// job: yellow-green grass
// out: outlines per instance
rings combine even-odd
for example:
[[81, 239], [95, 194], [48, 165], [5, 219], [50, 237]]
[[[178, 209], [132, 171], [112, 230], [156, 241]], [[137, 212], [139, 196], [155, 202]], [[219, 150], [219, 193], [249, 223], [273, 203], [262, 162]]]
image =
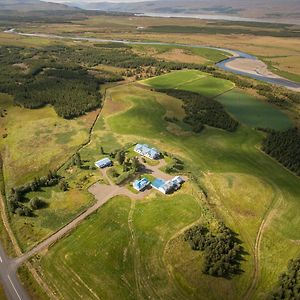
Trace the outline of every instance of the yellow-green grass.
[[233, 83], [227, 80], [212, 77], [209, 74], [198, 71], [191, 70], [186, 70], [182, 71], [178, 71], [174, 72], [164, 75], [156, 77], [144, 81], [142, 82], [154, 88], [159, 89], [176, 89], [189, 91], [198, 93], [207, 97], [214, 97], [228, 91], [234, 87]]
[[1, 283], [0, 285], [0, 300], [6, 300], [7, 298], [5, 294], [4, 289]]
[[195, 56], [195, 55], [205, 59], [208, 62], [215, 63], [225, 59], [229, 57], [231, 55], [230, 54], [223, 51], [216, 50], [207, 48], [192, 48], [183, 46], [169, 45], [133, 45], [132, 48], [137, 50], [143, 53], [155, 52], [155, 54], [161, 54], [169, 52], [173, 50], [175, 50], [179, 49], [185, 51], [184, 53], [188, 55]]
[[3, 222], [1, 218], [0, 223], [0, 240], [3, 247], [8, 255], [12, 257], [15, 256], [14, 246], [13, 245], [8, 234]]
[[[162, 120], [169, 109], [177, 116], [179, 103], [169, 98], [169, 102], [158, 99], [166, 95], [146, 90], [133, 84], [116, 87], [109, 91], [109, 100], [105, 103], [103, 118], [98, 120], [97, 128], [111, 135], [123, 145], [130, 141], [146, 141], [161, 149], [180, 156], [185, 160], [186, 166], [198, 180], [207, 193], [212, 211], [238, 234], [248, 255], [242, 263], [243, 273], [230, 280], [218, 279], [201, 274], [202, 254], [190, 250], [187, 244], [181, 241], [179, 228], [166, 236], [166, 228], [174, 228], [169, 222], [170, 215], [175, 219], [174, 225], [182, 222], [174, 217], [180, 212], [191, 208], [192, 202], [184, 201], [179, 205], [163, 197], [164, 201], [158, 201], [155, 196], [137, 202], [129, 225], [135, 229], [133, 237], [128, 235], [128, 218], [129, 202], [126, 214], [116, 227], [118, 235], [112, 230], [109, 222], [120, 215], [117, 207], [123, 207], [123, 202], [110, 201], [74, 233], [52, 248], [42, 260], [42, 271], [50, 285], [67, 298], [75, 297], [75, 293], [89, 293], [88, 288], [102, 297], [117, 296], [136, 298], [143, 297], [185, 299], [218, 299], [222, 297], [229, 299], [241, 299], [252, 282], [254, 267], [254, 245], [261, 222], [267, 217], [267, 226], [262, 235], [262, 245], [259, 252], [260, 262], [258, 276], [258, 289], [252, 299], [263, 298], [276, 282], [279, 274], [285, 270], [288, 261], [299, 253], [298, 241], [300, 237], [298, 229], [300, 225], [299, 208], [300, 180], [260, 151], [258, 147], [264, 135], [248, 127], [242, 125], [235, 133], [209, 128], [198, 134], [187, 133], [179, 136], [169, 131], [167, 122]], [[77, 252], [82, 253], [92, 253], [93, 261], [84, 273], [78, 272], [84, 268], [77, 266], [79, 259], [75, 257]], [[94, 245], [88, 245], [88, 231], [96, 240], [96, 236], [91, 233], [94, 227], [103, 239], [94, 241]], [[102, 253], [114, 253], [113, 268], [102, 262], [105, 257]], [[71, 287], [68, 282], [54, 274], [59, 273], [73, 278], [80, 285]], [[173, 197], [183, 199], [182, 194], [195, 194], [186, 184], [183, 191]], [[124, 245], [136, 246], [127, 250], [125, 266], [118, 266], [124, 258]], [[107, 208], [110, 221], [98, 216]], [[89, 222], [93, 218], [105, 223], [93, 226]], [[110, 284], [102, 285], [97, 282], [97, 278], [108, 280]], [[202, 210], [203, 221], [207, 220], [207, 210]], [[126, 236], [126, 243], [120, 244], [122, 239], [117, 235]], [[162, 244], [166, 247], [165, 255], [161, 257]], [[67, 265], [65, 270], [58, 272], [58, 268]], [[70, 251], [74, 245], [83, 248]], [[111, 294], [105, 294], [106, 285]], [[268, 218], [269, 211], [274, 218]], [[136, 286], [135, 278], [140, 278]], [[88, 229], [81, 232], [85, 225]], [[106, 148], [104, 140], [101, 145]], [[106, 241], [105, 248], [101, 243]], [[123, 280], [120, 284], [120, 273]], [[107, 148], [111, 147], [109, 140]], [[116, 237], [111, 241], [110, 236]]]
[[249, 126], [259, 128], [266, 128], [280, 130], [284, 130], [289, 128], [293, 126], [292, 121], [281, 111], [277, 108], [263, 101], [259, 100], [252, 96], [248, 95], [237, 89], [235, 89], [216, 98], [219, 102], [223, 104], [227, 111], [233, 115], [237, 120]]
[[[11, 188], [28, 182], [39, 176], [45, 176], [49, 171], [60, 167], [78, 148], [81, 144], [87, 141], [89, 129], [96, 116], [96, 111], [80, 118], [72, 120], [66, 120], [58, 117], [53, 108], [49, 106], [35, 110], [25, 109], [13, 105], [11, 96], [0, 94], [0, 105], [7, 110], [7, 115], [0, 119], [1, 129], [8, 134], [6, 138], [1, 137], [0, 148], [3, 161], [3, 173], [6, 191], [8, 195]], [[27, 249], [54, 232], [93, 202], [92, 196], [82, 189], [100, 179], [99, 174], [83, 170], [77, 174], [64, 174], [70, 182], [71, 190], [64, 193], [59, 191], [58, 187], [52, 188], [46, 188], [40, 193], [26, 195], [29, 199], [37, 195], [45, 199], [50, 206], [35, 212], [36, 217], [26, 218], [13, 215], [11, 219], [11, 224], [20, 245], [23, 250]], [[88, 179], [82, 180], [85, 175]]]
[[165, 297], [176, 296], [176, 291], [168, 278], [168, 272], [164, 264], [164, 249], [169, 239], [180, 230], [199, 219], [201, 211], [197, 200], [190, 196], [183, 193], [169, 197], [154, 196], [147, 200], [138, 200], [132, 204], [129, 198], [119, 197], [114, 198], [76, 229], [75, 232], [50, 249], [41, 259], [38, 263], [41, 265], [44, 278], [62, 299], [76, 299], [80, 296], [85, 298], [96, 299], [96, 295], [101, 299], [135, 299], [137, 295]]
[[40, 299], [46, 300], [50, 299], [50, 295], [47, 295], [47, 294], [43, 289], [41, 285], [37, 282], [29, 269], [28, 264], [24, 264], [17, 270], [19, 278], [22, 283], [22, 284], [26, 286], [26, 289], [29, 295], [31, 300], [42, 300]]
[[11, 188], [18, 185], [23, 184], [31, 180], [35, 177], [46, 175], [50, 169], [55, 169], [61, 165], [78, 147], [88, 139], [88, 131], [95, 116], [92, 112], [90, 116], [69, 120], [59, 118], [53, 108], [49, 106], [36, 110], [32, 110], [19, 107], [13, 105], [11, 97], [6, 95], [2, 94], [0, 98], [1, 107], [7, 108], [7, 116], [1, 119], [1, 127], [6, 129], [7, 137], [1, 140], [0, 146], [4, 165], [3, 167], [4, 179], [7, 191]]
[[28, 194], [28, 198], [39, 197], [45, 200], [47, 204], [45, 208], [34, 211], [35, 217], [28, 218], [20, 217], [16, 215], [12, 215], [11, 220], [11, 225], [17, 239], [22, 250], [24, 251], [28, 250], [43, 239], [52, 234], [64, 225], [70, 221], [82, 211], [93, 204], [94, 200], [93, 196], [86, 191], [74, 187], [68, 191], [64, 192], [60, 191], [58, 187], [53, 188], [44, 188], [38, 192], [33, 192]]

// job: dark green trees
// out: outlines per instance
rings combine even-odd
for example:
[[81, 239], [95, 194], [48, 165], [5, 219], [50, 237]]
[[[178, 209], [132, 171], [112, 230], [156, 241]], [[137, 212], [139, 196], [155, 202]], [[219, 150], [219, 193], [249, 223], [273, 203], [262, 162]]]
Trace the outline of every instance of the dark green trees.
[[209, 275], [219, 277], [229, 277], [240, 273], [240, 261], [242, 257], [242, 248], [239, 244], [233, 232], [222, 223], [221, 223], [215, 235], [209, 231], [207, 227], [200, 225], [193, 226], [193, 227], [184, 232], [184, 239], [190, 243], [192, 249], [196, 251], [205, 251], [205, 258], [202, 272]]
[[158, 90], [173, 97], [183, 100], [186, 114], [184, 121], [192, 127], [193, 131], [197, 133], [201, 131], [205, 127], [202, 125], [208, 125], [214, 127], [223, 129], [231, 132], [235, 130], [238, 126], [238, 122], [231, 117], [225, 110], [223, 106], [215, 100], [206, 98], [203, 96], [193, 92], [170, 89], [164, 90]]
[[299, 176], [300, 174], [300, 134], [298, 128], [294, 128], [283, 132], [272, 131], [268, 133], [266, 138], [263, 142], [262, 146], [262, 150], [274, 158], [283, 165], [290, 170], [295, 173]]
[[300, 299], [300, 257], [298, 258], [290, 261], [288, 265], [288, 271], [280, 275], [278, 284], [272, 293], [269, 297], [269, 299], [279, 300], [280, 299]]

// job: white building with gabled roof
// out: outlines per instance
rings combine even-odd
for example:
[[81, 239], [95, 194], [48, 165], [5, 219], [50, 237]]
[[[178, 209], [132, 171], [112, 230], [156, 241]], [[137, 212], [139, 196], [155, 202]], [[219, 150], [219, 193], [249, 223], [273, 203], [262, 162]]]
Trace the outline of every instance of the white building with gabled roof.
[[135, 152], [150, 159], [158, 159], [160, 157], [160, 153], [157, 149], [153, 148], [151, 148], [147, 145], [145, 144], [137, 144], [134, 149]]

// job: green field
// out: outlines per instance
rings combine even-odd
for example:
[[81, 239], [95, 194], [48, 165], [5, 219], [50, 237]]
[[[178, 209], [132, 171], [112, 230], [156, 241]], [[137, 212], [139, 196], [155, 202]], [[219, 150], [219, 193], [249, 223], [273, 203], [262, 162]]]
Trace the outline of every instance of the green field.
[[[242, 264], [243, 273], [230, 280], [210, 277], [201, 273], [202, 253], [191, 251], [182, 238], [180, 229], [195, 221], [201, 216], [204, 222], [215, 220], [200, 196], [198, 204], [193, 198], [198, 194], [195, 185], [187, 184], [183, 191], [187, 196], [158, 197], [153, 194], [148, 199], [136, 203], [133, 212], [128, 199], [118, 198], [108, 203], [73, 233], [52, 248], [41, 259], [42, 271], [49, 285], [66, 299], [73, 298], [79, 293], [91, 298], [96, 298], [93, 292], [103, 298], [117, 297], [135, 299], [142, 297], [182, 299], [242, 299], [254, 278], [256, 289], [251, 299], [263, 299], [272, 288], [281, 272], [286, 269], [287, 261], [300, 253], [298, 245], [300, 220], [298, 212], [300, 208], [298, 197], [300, 193], [300, 180], [260, 151], [258, 146], [263, 138], [262, 134], [246, 126], [241, 126], [235, 134], [211, 128], [206, 129], [200, 134], [194, 134], [178, 126], [172, 129], [163, 119], [167, 113], [182, 118], [180, 101], [132, 84], [111, 88], [101, 117], [96, 125], [97, 130], [92, 140], [91, 147], [87, 147], [83, 153], [96, 153], [98, 138], [101, 138], [101, 145], [109, 150], [117, 146], [116, 141], [123, 145], [129, 142], [143, 141], [183, 158], [187, 169], [195, 176], [208, 195], [208, 200], [218, 218], [224, 220], [239, 236], [247, 253]], [[263, 231], [259, 250], [255, 250], [257, 235], [263, 219], [269, 224]], [[254, 253], [260, 256], [259, 272], [254, 274]], [[70, 275], [76, 284], [70, 283]], [[165, 255], [160, 254], [164, 246]], [[103, 139], [108, 134], [110, 138]]]
[[[71, 235], [52, 248], [50, 253], [39, 262], [46, 272], [44, 274], [52, 287], [62, 299], [74, 299], [81, 297], [88, 299], [130, 299], [135, 298], [139, 295], [168, 296], [176, 292], [168, 282], [168, 273], [162, 260], [166, 243], [177, 231], [195, 221], [200, 217], [200, 209], [198, 203], [191, 196], [180, 194], [166, 200], [158, 196], [148, 201], [143, 201], [135, 203], [124, 197], [116, 197], [94, 214]], [[66, 280], [70, 277], [74, 280]]]
[[233, 115], [237, 120], [251, 127], [269, 128], [279, 130], [284, 130], [293, 126], [291, 120], [283, 113], [277, 108], [265, 102], [259, 100], [252, 96], [250, 96], [236, 89], [228, 92], [216, 98], [219, 102], [223, 104], [227, 111]]
[[142, 82], [156, 89], [177, 89], [195, 92], [210, 98], [215, 97], [233, 88], [234, 84], [227, 80], [212, 77], [209, 74], [198, 71], [189, 71], [179, 71], [153, 78], [144, 81]]

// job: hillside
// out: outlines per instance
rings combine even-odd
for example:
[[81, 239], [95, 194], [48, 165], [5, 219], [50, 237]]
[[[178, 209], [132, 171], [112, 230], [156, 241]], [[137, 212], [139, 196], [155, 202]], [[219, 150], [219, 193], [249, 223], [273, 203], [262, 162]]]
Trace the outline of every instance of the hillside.
[[77, 8], [72, 8], [66, 5], [62, 4], [47, 2], [36, 0], [0, 0], [0, 11], [4, 10], [17, 11], [41, 11], [68, 10], [68, 11], [76, 9]]
[[269, 18], [289, 20], [300, 20], [300, 2], [297, 0], [288, 0], [284, 1], [276, 0], [265, 0], [261, 1], [257, 0], [249, 1], [241, 0], [184, 0], [159, 0], [157, 1], [148, 1], [137, 3], [109, 3], [105, 2], [81, 4], [81, 8], [114, 11], [138, 12], [145, 13], [166, 13], [195, 14], [221, 14], [252, 18], [262, 18], [267, 19]]

